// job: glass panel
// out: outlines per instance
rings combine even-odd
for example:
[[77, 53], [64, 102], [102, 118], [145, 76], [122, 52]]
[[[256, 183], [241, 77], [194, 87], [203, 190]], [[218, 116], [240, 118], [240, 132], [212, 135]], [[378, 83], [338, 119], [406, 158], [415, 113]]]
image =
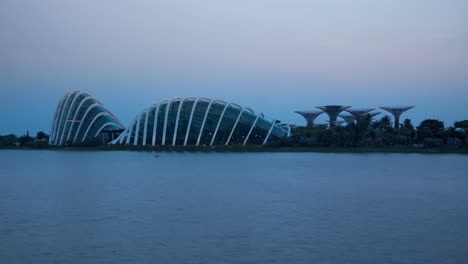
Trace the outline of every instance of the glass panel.
[[214, 134], [214, 131], [216, 127], [222, 112], [224, 110], [225, 104], [226, 103], [220, 102], [214, 102], [211, 106], [209, 110], [207, 118], [205, 124], [204, 129], [202, 133], [199, 145], [209, 145]]
[[166, 108], [168, 103], [167, 102], [163, 102], [160, 106], [157, 118], [158, 118], [157, 122], [156, 141], [156, 145], [161, 145], [162, 139], [162, 135], [164, 123]]
[[203, 101], [205, 100], [201, 101], [198, 101], [198, 102], [195, 108], [194, 115], [193, 115], [187, 145], [195, 145], [198, 137], [202, 122], [209, 103], [209, 101]]
[[170, 104], [169, 109], [167, 122], [166, 135], [165, 144], [168, 145], [172, 145], [172, 141], [174, 132], [178, 108], [181, 102], [179, 101], [174, 101]]
[[252, 125], [256, 118], [256, 116], [249, 112], [244, 111], [236, 127], [229, 143], [229, 144], [238, 145], [243, 144], [244, 141]]
[[238, 107], [230, 105], [224, 114], [223, 118], [221, 122], [215, 139], [213, 145], [224, 145], [234, 125], [234, 124], [238, 117], [241, 111]]
[[184, 102], [182, 106], [180, 114], [178, 127], [177, 132], [176, 145], [183, 145], [185, 138], [189, 120], [192, 108], [195, 102], [195, 99], [189, 99]]

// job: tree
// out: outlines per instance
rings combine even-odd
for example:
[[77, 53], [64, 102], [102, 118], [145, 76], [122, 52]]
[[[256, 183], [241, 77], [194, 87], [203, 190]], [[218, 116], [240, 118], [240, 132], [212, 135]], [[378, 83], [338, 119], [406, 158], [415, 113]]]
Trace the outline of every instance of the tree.
[[373, 123], [372, 127], [374, 128], [374, 135], [376, 139], [376, 141], [380, 144], [388, 145], [392, 145], [398, 143], [398, 136], [397, 132], [393, 127], [392, 122], [390, 116], [386, 115], [379, 120]]
[[36, 136], [36, 139], [40, 140], [47, 139], [48, 135], [42, 131], [39, 131]]
[[0, 146], [14, 146], [18, 139], [15, 134], [9, 134], [11, 135], [6, 135], [0, 136]]
[[404, 128], [406, 128], [411, 131], [415, 131], [415, 129], [413, 125], [412, 124], [410, 119], [405, 119], [402, 126]]
[[29, 136], [29, 133], [26, 134], [26, 135], [19, 137], [19, 140], [18, 141], [22, 146], [25, 145], [30, 142], [33, 141], [33, 138]]
[[441, 121], [434, 119], [425, 119], [427, 120], [423, 120], [417, 128], [417, 133], [418, 139], [421, 143], [425, 138], [444, 138], [444, 123]]
[[464, 131], [468, 130], [468, 120], [464, 120], [462, 121], [458, 121], [454, 123], [454, 127], [456, 128], [466, 130]]
[[381, 128], [386, 130], [390, 130], [392, 127], [392, 123], [391, 119], [388, 115], [384, 115], [379, 121], [374, 122], [373, 127], [376, 128]]
[[362, 117], [361, 118], [356, 124], [352, 123], [346, 127], [348, 129], [348, 133], [352, 134], [352, 140], [347, 144], [359, 145], [366, 141], [366, 145], [370, 134], [371, 121], [371, 117], [370, 115], [366, 115]]
[[412, 144], [416, 134], [416, 131], [413, 125], [412, 124], [410, 119], [405, 119], [403, 123], [400, 128], [400, 134], [404, 136], [406, 136], [407, 144]]
[[458, 121], [454, 123], [454, 130], [455, 137], [459, 138], [465, 142], [466, 145], [466, 140], [468, 137], [468, 120], [464, 120], [462, 121]]
[[425, 119], [427, 120], [423, 120], [417, 129], [419, 130], [424, 128], [428, 128], [433, 134], [436, 134], [444, 129], [444, 123], [441, 121], [434, 119]]

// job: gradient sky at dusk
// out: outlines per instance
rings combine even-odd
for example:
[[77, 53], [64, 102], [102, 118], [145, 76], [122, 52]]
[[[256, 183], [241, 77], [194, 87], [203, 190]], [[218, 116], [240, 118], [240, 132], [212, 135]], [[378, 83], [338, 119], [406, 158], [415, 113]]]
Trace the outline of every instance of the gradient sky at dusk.
[[293, 110], [310, 110], [319, 105], [342, 104], [358, 107], [375, 107], [385, 105], [415, 105], [415, 108], [401, 118], [412, 118], [416, 124], [428, 117], [440, 119], [450, 126], [455, 120], [468, 119], [468, 0], [356, 0], [352, 1], [326, 0], [311, 1], [285, 0], [227, 1], [219, 0], [189, 1], [57, 0], [1, 0], [0, 6], [0, 134], [42, 130], [49, 132], [54, 112], [59, 100], [67, 91], [80, 90], [96, 95], [125, 125], [145, 107], [161, 100], [184, 96], [205, 96], [234, 101], [287, 123], [302, 124], [306, 122]]

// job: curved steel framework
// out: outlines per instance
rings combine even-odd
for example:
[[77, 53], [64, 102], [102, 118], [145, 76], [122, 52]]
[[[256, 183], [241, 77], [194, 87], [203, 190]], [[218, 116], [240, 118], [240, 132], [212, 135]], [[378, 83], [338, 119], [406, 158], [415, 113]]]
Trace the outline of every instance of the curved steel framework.
[[399, 128], [399, 124], [400, 116], [405, 112], [415, 107], [413, 106], [394, 106], [388, 107], [390, 106], [383, 106], [385, 107], [380, 107], [380, 108], [389, 112], [394, 116], [394, 126], [395, 128]]
[[325, 112], [329, 117], [329, 125], [330, 127], [334, 127], [335, 125], [335, 121], [337, 121], [337, 118], [340, 113], [345, 110], [349, 108], [350, 108], [350, 106], [334, 105], [325, 105], [327, 106], [323, 106], [315, 107]]
[[78, 143], [98, 137], [104, 131], [118, 131], [125, 128], [110, 111], [96, 99], [90, 95], [79, 91], [74, 91], [66, 94], [60, 101], [55, 113], [52, 128], [51, 135], [49, 139], [49, 144], [59, 146], [72, 143]]
[[333, 126], [336, 127], [342, 126], [343, 123], [344, 125], [345, 121], [339, 120], [338, 120], [333, 122]]
[[344, 110], [349, 113], [355, 117], [356, 122], [360, 122], [363, 117], [367, 117], [365, 116], [370, 113], [370, 112], [374, 110], [374, 108], [351, 108]]
[[369, 112], [371, 113], [367, 113], [370, 115], [371, 119], [380, 114], [382, 113], [380, 112]]
[[353, 124], [356, 120], [355, 116], [351, 115], [344, 114], [340, 114], [339, 117], [343, 119], [348, 125], [351, 124]]
[[287, 131], [287, 137], [290, 137], [291, 135], [292, 129], [292, 125], [286, 124], [280, 124], [281, 127]]
[[[211, 146], [218, 145], [228, 145], [265, 144], [270, 138], [287, 136], [290, 131], [289, 127], [279, 125], [277, 120], [271, 121], [264, 118], [263, 114], [256, 114], [249, 108], [242, 107], [234, 103], [204, 98], [186, 97], [188, 98], [177, 98], [155, 104], [142, 111], [124, 131], [110, 144], [118, 144], [151, 146], [162, 145], [183, 146], [192, 145], [196, 146], [203, 145]], [[152, 138], [150, 143], [148, 138]]]
[[314, 126], [314, 122], [317, 117], [323, 113], [325, 112], [321, 111], [295, 111], [295, 113], [297, 113], [304, 117], [305, 118], [307, 123], [307, 127], [312, 127]]

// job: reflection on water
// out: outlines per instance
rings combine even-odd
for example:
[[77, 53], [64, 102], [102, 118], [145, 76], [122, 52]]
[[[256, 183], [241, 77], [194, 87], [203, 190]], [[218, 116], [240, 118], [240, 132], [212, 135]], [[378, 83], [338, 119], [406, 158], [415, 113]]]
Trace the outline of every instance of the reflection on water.
[[162, 153], [158, 159], [152, 153], [120, 152], [0, 151], [0, 263], [270, 263], [468, 263], [468, 174], [466, 170], [468, 156], [454, 155], [377, 154], [254, 153], [248, 154], [180, 153]]

